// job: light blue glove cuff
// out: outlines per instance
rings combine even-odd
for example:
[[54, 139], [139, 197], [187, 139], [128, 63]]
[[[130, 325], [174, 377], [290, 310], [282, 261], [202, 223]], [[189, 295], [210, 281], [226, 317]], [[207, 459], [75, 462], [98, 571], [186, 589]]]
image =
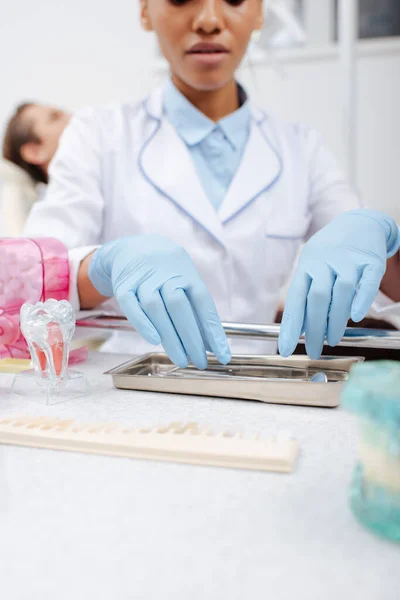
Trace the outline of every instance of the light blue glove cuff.
[[109, 251], [112, 250], [116, 242], [110, 242], [97, 249], [90, 262], [88, 270], [88, 275], [91, 282], [99, 293], [106, 297], [111, 297], [114, 295], [111, 277], [111, 260], [113, 253]]
[[400, 247], [400, 231], [399, 227], [393, 219], [388, 215], [379, 211], [363, 209], [358, 209], [343, 214], [349, 214], [363, 216], [374, 220], [384, 227], [387, 234], [387, 257], [388, 259], [395, 255], [398, 251]]

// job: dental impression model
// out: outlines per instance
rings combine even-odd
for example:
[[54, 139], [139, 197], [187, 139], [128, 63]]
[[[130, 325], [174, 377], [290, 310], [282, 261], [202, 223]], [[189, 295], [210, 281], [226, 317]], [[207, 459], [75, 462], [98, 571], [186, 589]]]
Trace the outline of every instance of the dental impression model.
[[363, 524], [380, 534], [400, 542], [400, 365], [393, 360], [357, 365], [352, 369], [348, 383], [345, 385], [342, 398], [344, 407], [359, 416], [360, 420], [361, 437], [359, 447], [359, 461], [356, 468], [351, 493], [351, 505], [354, 513]]
[[75, 314], [69, 302], [65, 300], [58, 301], [53, 299], [32, 304], [25, 303], [21, 308], [20, 317], [20, 327], [28, 345], [33, 364], [33, 371], [27, 371], [16, 376], [13, 384], [14, 392], [17, 380], [22, 377], [34, 378], [37, 384], [44, 388], [48, 405], [53, 397], [66, 389], [71, 380], [83, 378], [81, 373], [68, 371], [68, 361], [71, 343], [75, 328]]

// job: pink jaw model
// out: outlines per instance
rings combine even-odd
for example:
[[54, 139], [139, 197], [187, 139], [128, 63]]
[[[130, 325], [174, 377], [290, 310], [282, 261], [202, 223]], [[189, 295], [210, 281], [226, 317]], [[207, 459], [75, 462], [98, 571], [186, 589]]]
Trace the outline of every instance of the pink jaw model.
[[[30, 354], [26, 341], [20, 331], [20, 308], [26, 302], [32, 304], [50, 299], [59, 300], [64, 300], [68, 299], [69, 283], [69, 266], [67, 249], [57, 240], [50, 238], [37, 239], [11, 238], [0, 239], [0, 358], [29, 358]], [[71, 352], [70, 363], [82, 362], [87, 356], [87, 348], [81, 348]]]

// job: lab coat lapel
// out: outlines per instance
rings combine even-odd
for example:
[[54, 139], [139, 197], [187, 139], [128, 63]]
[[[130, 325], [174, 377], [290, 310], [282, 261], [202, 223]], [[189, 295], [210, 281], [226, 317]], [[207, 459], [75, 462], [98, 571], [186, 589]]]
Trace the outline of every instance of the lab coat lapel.
[[143, 105], [147, 114], [153, 121], [154, 125], [144, 144], [139, 159], [140, 167], [144, 176], [153, 187], [166, 198], [181, 208], [183, 212], [209, 233], [214, 239], [223, 245], [223, 231], [220, 218], [205, 193], [186, 145], [166, 118], [162, 115], [162, 93], [158, 90], [151, 95], [148, 103]]
[[276, 147], [276, 142], [271, 137], [266, 127], [267, 117], [260, 110], [252, 109], [252, 119], [250, 133], [239, 168], [234, 177], [222, 204], [220, 210], [220, 220], [225, 223], [236, 216], [254, 200], [274, 185], [278, 180], [282, 171], [282, 164], [279, 151]]

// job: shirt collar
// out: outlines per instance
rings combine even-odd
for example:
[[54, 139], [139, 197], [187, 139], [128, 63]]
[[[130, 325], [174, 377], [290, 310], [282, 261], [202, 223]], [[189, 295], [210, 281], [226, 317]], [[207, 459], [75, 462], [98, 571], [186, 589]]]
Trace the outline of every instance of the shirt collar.
[[211, 120], [195, 107], [175, 86], [169, 79], [164, 89], [164, 111], [169, 121], [175, 128], [187, 145], [192, 146], [200, 143], [215, 129], [219, 127], [231, 144], [235, 149], [239, 146], [244, 134], [247, 134], [250, 121], [250, 112], [249, 103], [246, 95], [243, 89], [239, 85], [239, 93], [243, 101], [241, 107], [232, 113], [216, 123]]

